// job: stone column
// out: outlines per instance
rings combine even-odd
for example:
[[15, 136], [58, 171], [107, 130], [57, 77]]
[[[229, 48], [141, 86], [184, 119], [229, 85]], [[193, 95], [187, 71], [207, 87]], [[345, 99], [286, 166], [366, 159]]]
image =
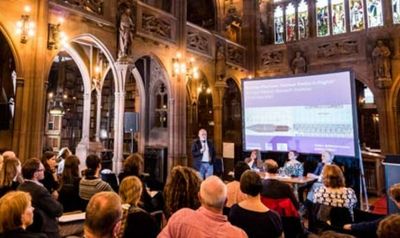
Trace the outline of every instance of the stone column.
[[85, 168], [85, 164], [86, 158], [89, 154], [89, 147], [90, 119], [91, 95], [91, 94], [90, 89], [85, 89], [83, 96], [83, 108], [82, 129], [82, 136], [81, 140], [77, 146], [76, 151], [76, 155], [80, 160], [79, 170], [81, 171]]
[[216, 151], [218, 157], [222, 157], [222, 117], [223, 113], [222, 111], [223, 99], [225, 91], [227, 87], [227, 85], [225, 81], [220, 80], [215, 83], [216, 92], [216, 96], [214, 102], [213, 110], [215, 111], [213, 113], [214, 117], [214, 143]]
[[126, 60], [120, 60], [116, 63], [117, 77], [119, 77], [118, 81], [121, 82], [121, 87], [116, 88], [115, 96], [114, 119], [114, 148], [113, 167], [113, 171], [117, 174], [122, 170], [123, 156], [123, 141], [124, 133], [123, 129], [125, 104], [125, 84], [126, 80], [129, 76], [131, 74], [131, 70], [135, 67], [133, 62]]
[[22, 113], [23, 106], [24, 84], [24, 79], [21, 77], [17, 77], [17, 85], [15, 95], [14, 119], [13, 131], [12, 144], [12, 150], [18, 153], [19, 157], [20, 156], [18, 152], [19, 152], [20, 145], [20, 138], [23, 136], [21, 131]]
[[97, 100], [96, 115], [96, 127], [95, 140], [96, 142], [100, 142], [100, 134], [101, 116], [102, 102], [102, 98], [101, 89], [96, 89]]

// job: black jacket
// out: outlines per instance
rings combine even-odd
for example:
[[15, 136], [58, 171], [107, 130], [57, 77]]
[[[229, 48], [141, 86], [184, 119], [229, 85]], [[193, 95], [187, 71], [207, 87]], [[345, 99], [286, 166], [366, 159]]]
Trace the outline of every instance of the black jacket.
[[[193, 142], [191, 152], [192, 152], [192, 156], [193, 164], [192, 162], [193, 167], [197, 170], [199, 170], [201, 166], [201, 164], [203, 153], [200, 152], [201, 148], [202, 150], [202, 145], [200, 140], [198, 139]], [[216, 155], [214, 146], [211, 141], [207, 140], [207, 144], [209, 153], [210, 161], [209, 161], [212, 165], [214, 164], [216, 159]]]
[[17, 228], [17, 229], [5, 232], [0, 234], [0, 238], [46, 238], [48, 237], [44, 234], [42, 233], [35, 233], [29, 232], [21, 228]]

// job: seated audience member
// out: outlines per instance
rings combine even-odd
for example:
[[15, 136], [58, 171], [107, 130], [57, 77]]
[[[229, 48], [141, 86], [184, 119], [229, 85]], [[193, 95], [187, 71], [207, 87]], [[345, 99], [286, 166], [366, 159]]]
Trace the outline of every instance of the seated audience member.
[[2, 156], [4, 160], [8, 158], [17, 158], [16, 154], [14, 154], [16, 153], [10, 150], [4, 152], [3, 151]]
[[142, 174], [144, 170], [144, 161], [142, 156], [138, 153], [135, 153], [130, 155], [125, 159], [123, 167], [123, 172], [118, 175], [118, 176], [120, 183], [121, 183], [124, 178], [128, 176], [135, 176], [141, 179], [142, 184], [142, 188], [143, 188], [140, 200], [141, 201], [140, 206], [145, 210], [149, 212], [156, 210], [152, 203], [152, 199], [150, 195], [147, 190], [146, 184], [144, 183]]
[[261, 202], [260, 193], [262, 189], [262, 183], [261, 178], [255, 171], [245, 171], [242, 175], [240, 181], [240, 190], [247, 195], [247, 198], [241, 202], [232, 206], [230, 210], [229, 220], [232, 224], [241, 228], [246, 232], [248, 236], [253, 238], [262, 237], [281, 237], [283, 230], [281, 220], [278, 214], [267, 207]]
[[263, 162], [262, 162], [259, 150], [253, 150], [250, 155], [250, 157], [245, 158], [244, 162], [247, 163], [251, 170], [259, 171], [263, 171]]
[[289, 198], [292, 202], [296, 209], [299, 209], [299, 203], [297, 199], [294, 194], [292, 187], [290, 185], [280, 181], [275, 178], [278, 176], [278, 170], [279, 168], [277, 162], [271, 159], [269, 159], [264, 162], [264, 166], [266, 171], [266, 175], [262, 183], [262, 187], [261, 196], [274, 199]]
[[[58, 201], [53, 198], [49, 192], [39, 181], [44, 178], [44, 167], [40, 160], [36, 158], [31, 158], [24, 162], [22, 169], [22, 173], [25, 180], [20, 186], [19, 184], [18, 190], [22, 191], [27, 192], [31, 195], [32, 199], [32, 205], [35, 209], [35, 216], [37, 213], [40, 218], [42, 223], [40, 227], [35, 226], [35, 222], [33, 225], [34, 232], [42, 232], [46, 234], [48, 238], [59, 238], [59, 230], [57, 218], [61, 216], [63, 212], [62, 205]], [[37, 220], [35, 217], [35, 221]]]
[[39, 181], [44, 185], [44, 186], [52, 195], [55, 199], [58, 199], [58, 193], [59, 185], [57, 173], [56, 168], [57, 165], [55, 153], [47, 150], [43, 155], [41, 161], [44, 166], [45, 169], [44, 174], [44, 179]]
[[191, 168], [184, 166], [175, 166], [171, 171], [169, 176], [168, 176], [164, 190], [165, 204], [165, 215], [168, 219], [171, 215], [177, 211], [182, 208], [187, 208], [196, 209], [200, 207], [200, 202], [198, 197], [198, 193], [200, 189], [201, 179], [197, 171]]
[[[367, 237], [376, 237], [376, 232], [378, 228], [379, 223], [384, 219], [383, 218], [370, 221], [344, 225], [343, 229], [351, 231], [353, 233], [358, 236]], [[390, 198], [395, 204], [399, 209], [400, 207], [400, 183], [398, 183], [391, 186], [388, 193], [389, 193]]]
[[58, 165], [57, 166], [57, 175], [61, 175], [63, 171], [64, 167], [65, 160], [68, 156], [72, 155], [72, 153], [67, 147], [63, 147], [59, 152], [57, 156]]
[[381, 221], [379, 224], [377, 232], [378, 238], [389, 238], [400, 237], [400, 215], [398, 214], [392, 214]]
[[283, 174], [287, 176], [298, 177], [303, 176], [304, 168], [303, 169], [303, 164], [297, 160], [297, 159], [299, 155], [298, 151], [292, 150], [288, 152], [288, 161], [286, 161], [282, 169], [281, 170]]
[[5, 160], [1, 169], [0, 170], [0, 197], [1, 197], [8, 192], [16, 190], [18, 186], [24, 180], [21, 180], [21, 165], [20, 161], [16, 158], [12, 157], [14, 158], [9, 158]]
[[122, 206], [120, 197], [114, 192], [99, 192], [91, 197], [86, 209], [86, 215], [84, 223], [84, 238], [111, 238], [118, 237], [119, 231], [120, 233], [122, 214]]
[[316, 168], [312, 173], [308, 173], [307, 176], [317, 178], [321, 181], [321, 176], [320, 176], [325, 165], [329, 165], [333, 163], [334, 155], [332, 152], [328, 151], [323, 151], [321, 154], [321, 162], [319, 163], [318, 164]]
[[79, 189], [79, 195], [84, 201], [84, 203], [90, 200], [91, 197], [95, 194], [102, 191], [113, 191], [113, 190], [109, 184], [105, 182], [99, 177], [101, 168], [101, 162], [100, 158], [96, 155], [89, 155], [86, 160], [86, 164], [87, 168], [85, 171], [85, 173], [84, 177], [80, 180]]
[[124, 217], [125, 219], [122, 224], [121, 232], [122, 236], [127, 238], [134, 237], [149, 238], [156, 237], [160, 231], [158, 226], [155, 220], [149, 213], [142, 209], [138, 206], [140, 198], [142, 191], [142, 183], [138, 177], [134, 176], [128, 176], [123, 179], [120, 185], [119, 190], [119, 194], [122, 200], [123, 205], [122, 206], [127, 213]]
[[340, 233], [333, 231], [330, 230], [328, 231], [323, 232], [319, 235], [317, 235], [312, 233], [307, 236], [309, 238], [355, 238], [354, 236], [347, 234]]
[[0, 238], [45, 238], [47, 235], [40, 233], [32, 233], [26, 230], [27, 227], [33, 223], [33, 209], [31, 202], [31, 197], [29, 193], [17, 191], [13, 191], [8, 193], [0, 199]]
[[225, 206], [229, 208], [233, 205], [238, 203], [242, 201], [246, 198], [246, 196], [240, 189], [240, 178], [241, 176], [245, 171], [250, 169], [250, 168], [247, 163], [246, 163], [242, 161], [238, 161], [234, 169], [234, 181], [231, 182], [227, 184], [227, 202]]
[[322, 174], [322, 178], [323, 186], [317, 188], [314, 192], [313, 202], [317, 204], [321, 204], [326, 205], [333, 207], [343, 207], [348, 208], [351, 214], [353, 214], [353, 209], [357, 202], [356, 194], [352, 188], [346, 188], [344, 176], [342, 170], [336, 165], [325, 165]]
[[246, 233], [241, 229], [230, 224], [226, 217], [222, 214], [227, 192], [225, 184], [223, 183], [221, 179], [215, 176], [211, 176], [204, 180], [201, 184], [199, 195], [199, 198], [201, 202], [201, 206], [198, 210], [193, 210], [189, 208], [183, 208], [173, 214], [169, 220], [167, 225], [161, 232], [157, 238], [175, 238], [198, 237], [229, 238], [236, 238], [247, 237]]
[[81, 179], [79, 175], [79, 165], [80, 163], [79, 158], [73, 155], [69, 155], [65, 160], [64, 164], [64, 168], [60, 180], [59, 202], [64, 206], [64, 212], [69, 212], [83, 209], [82, 200], [79, 196], [79, 184]]

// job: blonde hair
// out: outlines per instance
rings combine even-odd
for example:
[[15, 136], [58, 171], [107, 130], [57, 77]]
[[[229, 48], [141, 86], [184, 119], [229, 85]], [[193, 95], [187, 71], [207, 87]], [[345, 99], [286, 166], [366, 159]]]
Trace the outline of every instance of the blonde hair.
[[398, 183], [393, 185], [392, 185], [389, 190], [389, 194], [396, 202], [400, 203], [400, 183]]
[[31, 198], [30, 194], [25, 192], [19, 191], [13, 191], [4, 195], [0, 200], [0, 214], [3, 214], [0, 217], [0, 233], [3, 233], [7, 231], [16, 229], [22, 226], [22, 221], [21, 217], [25, 211], [31, 204]]
[[18, 167], [21, 163], [20, 162], [17, 158], [12, 157], [4, 160], [3, 164], [0, 170], [0, 187], [7, 186], [11, 186], [14, 178], [15, 178], [18, 173]]
[[134, 176], [129, 176], [125, 178], [124, 178], [121, 183], [119, 189], [119, 194], [121, 198], [123, 203], [127, 203], [131, 205], [137, 206], [140, 200], [141, 195], [143, 190], [141, 181], [138, 177]]

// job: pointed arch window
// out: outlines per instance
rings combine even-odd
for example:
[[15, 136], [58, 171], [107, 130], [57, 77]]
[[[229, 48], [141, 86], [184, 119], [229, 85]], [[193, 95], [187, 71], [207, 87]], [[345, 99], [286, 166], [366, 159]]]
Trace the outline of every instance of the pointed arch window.
[[349, 3], [350, 26], [350, 29], [352, 32], [362, 30], [364, 29], [364, 12], [363, 1], [361, 0], [350, 0]]
[[292, 3], [289, 3], [286, 7], [285, 11], [286, 19], [286, 25], [285, 23], [286, 29], [286, 40], [287, 42], [291, 42], [296, 40], [296, 33], [295, 29], [296, 25], [296, 12], [294, 7]]
[[331, 0], [331, 12], [332, 18], [331, 16], [332, 26], [332, 33], [333, 35], [345, 33], [346, 31], [346, 24], [345, 9], [344, 0]]
[[316, 3], [316, 18], [317, 36], [319, 37], [328, 36], [330, 33], [329, 17], [328, 0], [317, 0]]
[[382, 5], [381, 0], [367, 0], [367, 11], [368, 27], [376, 27], [383, 26], [383, 22]]
[[284, 30], [283, 11], [281, 6], [277, 6], [274, 11], [274, 30], [275, 42], [276, 44], [280, 44], [284, 43], [284, 35], [283, 37]]
[[308, 28], [308, 6], [307, 1], [303, 0], [299, 3], [298, 10], [298, 36], [299, 40], [308, 38], [308, 33], [309, 35]]
[[392, 0], [392, 7], [393, 23], [396, 24], [400, 24], [400, 0]]

